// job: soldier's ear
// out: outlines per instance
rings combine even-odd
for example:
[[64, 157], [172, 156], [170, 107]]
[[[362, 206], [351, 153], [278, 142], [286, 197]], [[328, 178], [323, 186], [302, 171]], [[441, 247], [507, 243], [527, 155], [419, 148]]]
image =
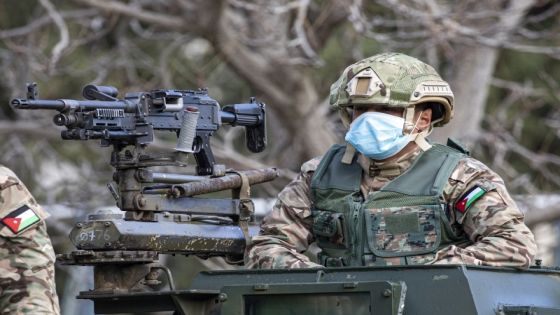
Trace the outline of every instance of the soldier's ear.
[[426, 108], [420, 112], [419, 111], [419, 116], [417, 119], [417, 128], [419, 131], [423, 131], [429, 128], [431, 124], [432, 118], [432, 109], [428, 107], [429, 108]]

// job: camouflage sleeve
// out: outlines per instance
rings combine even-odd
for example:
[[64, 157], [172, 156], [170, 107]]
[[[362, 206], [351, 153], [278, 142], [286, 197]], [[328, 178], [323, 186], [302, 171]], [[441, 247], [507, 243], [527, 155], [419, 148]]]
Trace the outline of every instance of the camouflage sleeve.
[[27, 189], [14, 173], [8, 169], [0, 166], [0, 310], [0, 314], [60, 314], [55, 286], [54, 269], [55, 254], [46, 230], [44, 219], [48, 214], [37, 204]]
[[311, 229], [311, 217], [310, 182], [312, 175], [320, 160], [314, 159], [304, 164], [299, 175], [279, 193], [277, 202], [270, 213], [264, 218], [259, 235], [254, 237], [246, 255], [246, 268], [274, 269], [291, 268], [309, 268], [322, 266], [310, 261], [308, 257], [302, 254], [313, 240], [313, 235]]
[[447, 200], [450, 218], [455, 225], [460, 225], [472, 243], [467, 247], [450, 246], [439, 251], [436, 256], [435, 264], [450, 264], [457, 263], [461, 264], [495, 266], [529, 267], [536, 252], [536, 245], [533, 234], [523, 222], [524, 216], [509, 195], [501, 178], [482, 163], [472, 158], [467, 158], [459, 162], [444, 190], [444, 196]]

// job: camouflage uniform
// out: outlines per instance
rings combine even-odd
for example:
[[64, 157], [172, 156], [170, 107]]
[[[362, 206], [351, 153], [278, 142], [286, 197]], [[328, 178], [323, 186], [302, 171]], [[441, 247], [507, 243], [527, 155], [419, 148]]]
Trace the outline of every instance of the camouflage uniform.
[[[472, 243], [464, 247], [451, 246], [438, 251], [433, 259], [426, 263], [454, 263], [476, 265], [528, 267], [536, 252], [536, 245], [532, 233], [523, 222], [523, 215], [507, 192], [502, 179], [482, 163], [472, 158], [466, 158], [461, 160], [449, 179], [444, 191], [444, 197], [449, 209], [453, 209], [461, 196], [472, 187], [490, 182], [496, 186], [496, 190], [487, 193], [479, 199], [463, 214], [456, 211], [450, 211], [452, 222], [460, 225]], [[260, 235], [253, 238], [253, 243], [248, 251], [247, 268], [304, 268], [321, 266], [302, 254], [315, 239], [311, 229], [312, 221], [311, 211], [310, 184], [311, 178], [321, 159], [313, 159], [304, 164], [298, 177], [280, 192], [277, 202], [271, 212], [262, 222]], [[370, 161], [360, 155], [360, 163], [364, 169], [361, 190], [363, 194], [379, 190], [382, 186], [407, 170], [418, 155], [419, 151], [415, 151], [397, 162], [389, 164], [376, 163], [372, 161], [375, 171], [370, 173]]]
[[24, 185], [11, 170], [0, 165], [0, 217], [2, 221], [0, 229], [0, 314], [60, 314], [55, 286], [54, 269], [55, 254], [50, 240], [47, 234], [46, 227], [44, 220], [48, 215], [32, 196]]
[[[282, 190], [272, 211], [263, 221], [260, 235], [253, 238], [253, 244], [248, 248], [246, 261], [248, 268], [297, 268], [321, 266], [302, 254], [314, 240], [322, 247], [321, 262], [330, 266], [338, 259], [339, 265], [375, 265], [456, 263], [475, 265], [528, 267], [536, 252], [534, 237], [523, 221], [523, 215], [508, 194], [502, 179], [480, 162], [464, 154], [461, 149], [429, 144], [425, 139], [433, 127], [444, 126], [453, 116], [454, 96], [449, 86], [432, 67], [415, 58], [397, 53], [384, 53], [367, 58], [347, 67], [330, 89], [330, 104], [338, 110], [346, 127], [364, 111], [376, 111], [386, 115], [396, 109], [402, 110], [402, 117], [376, 115], [381, 122], [398, 121], [391, 129], [377, 129], [379, 120], [347, 140], [346, 148], [333, 146], [324, 157], [325, 164], [318, 158], [304, 164], [298, 177]], [[388, 162], [380, 163], [366, 157], [360, 141], [369, 139], [375, 149], [368, 151], [370, 157], [383, 156], [384, 152], [391, 152], [387, 157], [377, 158]], [[390, 145], [403, 143], [414, 150], [379, 151], [381, 140]], [[429, 108], [431, 115], [429, 126], [417, 125], [421, 113]], [[349, 113], [349, 108], [357, 110], [358, 116]], [[356, 149], [362, 153], [355, 159]], [[382, 134], [384, 138], [373, 138]]]

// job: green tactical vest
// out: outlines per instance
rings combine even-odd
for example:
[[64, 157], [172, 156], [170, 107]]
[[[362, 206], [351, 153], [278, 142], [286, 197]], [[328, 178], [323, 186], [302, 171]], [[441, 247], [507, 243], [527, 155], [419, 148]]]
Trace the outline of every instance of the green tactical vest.
[[443, 200], [443, 189], [455, 167], [465, 154], [447, 146], [434, 144], [432, 148], [420, 154], [409, 169], [377, 191], [363, 197], [361, 192], [362, 168], [355, 157], [351, 164], [345, 164], [341, 162], [346, 147], [342, 145], [334, 145], [322, 159], [312, 178], [311, 185], [311, 193], [313, 201], [313, 231], [317, 242], [322, 251], [319, 255], [320, 262], [326, 266], [362, 266], [423, 264], [433, 259], [438, 250], [453, 244], [465, 244], [469, 242], [461, 228], [450, 224], [448, 208]]

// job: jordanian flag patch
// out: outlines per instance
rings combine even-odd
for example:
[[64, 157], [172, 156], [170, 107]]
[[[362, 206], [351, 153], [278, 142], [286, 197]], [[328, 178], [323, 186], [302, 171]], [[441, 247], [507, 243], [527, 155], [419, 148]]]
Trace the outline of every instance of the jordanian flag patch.
[[13, 211], [3, 218], [1, 222], [10, 229], [13, 233], [18, 234], [23, 231], [30, 227], [34, 224], [40, 221], [39, 216], [30, 208], [26, 205], [25, 205]]
[[460, 212], [461, 213], [465, 213], [473, 203], [485, 194], [486, 192], [484, 189], [478, 186], [474, 186], [472, 189], [463, 195], [456, 204], [456, 210]]

